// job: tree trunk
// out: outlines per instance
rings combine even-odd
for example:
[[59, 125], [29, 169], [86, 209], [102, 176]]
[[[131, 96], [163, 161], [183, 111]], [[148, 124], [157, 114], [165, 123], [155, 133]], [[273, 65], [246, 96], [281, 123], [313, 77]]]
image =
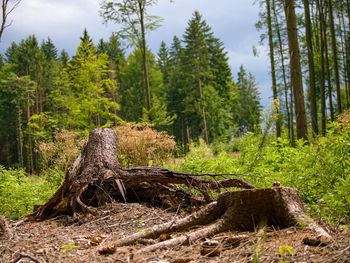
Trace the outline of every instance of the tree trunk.
[[275, 229], [285, 228], [300, 225], [305, 226], [317, 233], [319, 241], [324, 243], [328, 243], [332, 241], [332, 237], [322, 228], [304, 213], [303, 206], [296, 190], [289, 188], [278, 187], [272, 188], [246, 190], [222, 193], [218, 196], [217, 200], [209, 204], [200, 210], [184, 218], [158, 225], [146, 230], [121, 239], [114, 243], [115, 246], [123, 246], [130, 245], [140, 240], [147, 238], [156, 238], [163, 234], [184, 230], [195, 226], [208, 225], [192, 232], [158, 243], [151, 245], [136, 252], [136, 254], [140, 254], [158, 249], [168, 249], [175, 246], [186, 244], [190, 244], [199, 239], [206, 238], [221, 232], [234, 230], [237, 231], [255, 231], [258, 227], [271, 226]]
[[338, 57], [337, 43], [336, 39], [334, 22], [333, 7], [332, 0], [328, 0], [329, 21], [330, 23], [331, 38], [333, 58], [333, 64], [334, 74], [336, 87], [337, 101], [337, 105], [338, 113], [339, 115], [342, 111], [341, 93], [340, 82], [339, 72]]
[[295, 4], [294, 0], [286, 0], [284, 3], [285, 10], [287, 22], [288, 38], [290, 61], [291, 81], [291, 85], [293, 89], [294, 97], [294, 103], [296, 116], [297, 136], [298, 139], [303, 139], [307, 140], [307, 124], [306, 117], [304, 100], [303, 83], [302, 78], [299, 47], [297, 29], [295, 9]]
[[272, 5], [272, 9], [274, 14], [276, 27], [276, 32], [278, 40], [280, 57], [281, 59], [281, 64], [282, 74], [284, 89], [285, 103], [287, 119], [288, 127], [288, 136], [290, 143], [290, 145], [293, 145], [293, 123], [291, 119], [291, 114], [289, 104], [288, 91], [289, 89], [287, 85], [287, 79], [285, 67], [285, 58], [284, 56], [282, 40], [280, 26], [277, 15], [275, 0], [273, 0]]
[[[269, 45], [270, 60], [271, 70], [272, 83], [272, 87], [274, 102], [278, 101], [279, 99], [277, 88], [276, 77], [275, 63], [274, 54], [274, 50], [273, 35], [272, 28], [271, 9], [270, 0], [266, 0], [267, 20], [268, 27]], [[280, 114], [279, 103], [275, 104], [274, 104], [276, 108], [275, 111], [277, 116], [276, 121], [276, 137], [281, 137], [281, 118]]]
[[209, 140], [208, 129], [207, 121], [205, 108], [203, 95], [203, 91], [202, 82], [200, 78], [198, 80], [198, 84], [200, 96], [201, 109], [202, 113], [203, 124], [204, 138], [206, 143], [209, 144]]
[[147, 55], [147, 48], [145, 35], [144, 16], [144, 1], [138, 1], [140, 17], [141, 35], [141, 48], [143, 63], [144, 82], [145, 88], [146, 98], [146, 102], [147, 110], [150, 111], [151, 107], [151, 94], [150, 87], [148, 70]]
[[324, 23], [323, 10], [319, 0], [316, 0], [316, 4], [319, 11], [319, 19], [320, 41], [320, 61], [321, 67], [319, 79], [320, 83], [320, 88], [321, 116], [321, 127], [322, 135], [326, 135], [326, 121], [327, 117], [326, 112], [326, 104], [325, 83], [325, 72], [326, 74], [325, 67], [325, 46], [324, 42], [326, 41], [324, 38]]
[[312, 125], [313, 135], [317, 135], [318, 133], [318, 125], [317, 112], [316, 89], [314, 63], [314, 55], [312, 39], [312, 27], [311, 23], [310, 14], [309, 0], [303, 0], [304, 4], [305, 21], [306, 37], [306, 42], [308, 58], [309, 80], [309, 91], [310, 109], [311, 121]]

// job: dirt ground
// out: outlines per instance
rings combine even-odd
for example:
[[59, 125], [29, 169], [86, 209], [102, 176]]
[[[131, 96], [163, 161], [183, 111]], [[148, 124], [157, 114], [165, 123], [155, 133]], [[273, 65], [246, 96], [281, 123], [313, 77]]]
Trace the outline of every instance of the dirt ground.
[[[152, 242], [148, 240], [141, 240], [132, 246], [115, 248], [112, 242], [123, 237], [148, 228], [156, 224], [164, 223], [186, 215], [186, 212], [174, 212], [137, 204], [127, 204], [113, 203], [98, 209], [100, 216], [96, 217], [89, 215], [78, 215], [74, 220], [70, 217], [61, 217], [42, 222], [31, 222], [0, 220], [0, 262], [41, 262], [131, 262], [168, 263], [205, 262], [320, 262], [350, 262], [350, 226], [334, 227], [325, 227], [334, 237], [334, 243], [324, 246], [312, 246], [303, 244], [303, 238], [308, 237], [314, 237], [314, 233], [304, 229], [289, 228], [281, 230], [267, 229], [262, 232], [238, 233], [230, 232], [222, 233], [213, 237], [209, 241], [216, 246], [203, 251], [205, 240], [201, 240], [195, 243], [181, 246], [175, 248], [137, 255], [136, 251], [146, 245], [141, 243]], [[237, 234], [245, 234], [249, 237], [238, 244], [229, 241]], [[159, 238], [171, 238], [181, 233], [176, 233], [169, 236]]]

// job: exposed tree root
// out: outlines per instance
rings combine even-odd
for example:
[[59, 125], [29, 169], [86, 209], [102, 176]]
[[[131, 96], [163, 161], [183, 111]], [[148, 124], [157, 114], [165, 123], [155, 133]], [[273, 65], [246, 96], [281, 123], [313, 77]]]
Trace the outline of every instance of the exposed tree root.
[[[102, 205], [111, 200], [149, 202], [156, 205], [167, 206], [177, 206], [180, 204], [190, 206], [196, 206], [201, 205], [206, 201], [211, 201], [207, 191], [212, 190], [231, 187], [251, 189], [256, 187], [241, 179], [229, 179], [217, 181], [202, 179], [199, 174], [193, 175], [172, 171], [163, 168], [155, 167], [137, 167], [129, 169], [125, 169], [121, 168], [118, 161], [117, 146], [117, 137], [115, 133], [112, 129], [95, 129], [91, 133], [79, 156], [68, 170], [64, 181], [62, 185], [48, 202], [36, 210], [29, 218], [33, 220], [45, 220], [63, 214], [73, 215], [77, 211], [81, 211], [96, 214], [94, 207]], [[204, 195], [206, 200], [195, 198], [177, 187], [178, 183], [196, 189]], [[206, 174], [206, 176], [216, 176], [210, 175]]]
[[222, 219], [219, 219], [214, 223], [210, 225], [187, 234], [182, 235], [162, 242], [151, 245], [137, 251], [137, 254], [143, 254], [141, 253], [151, 252], [159, 249], [170, 248], [181, 245], [189, 245], [193, 243], [198, 240], [209, 237], [226, 230], [225, 227], [224, 223]]
[[[116, 242], [116, 246], [122, 246], [131, 244], [141, 238], [157, 238], [160, 234], [174, 232], [183, 230], [192, 226], [212, 224], [201, 229], [147, 247], [140, 250], [137, 254], [152, 251], [158, 249], [166, 249], [183, 244], [190, 243], [203, 238], [207, 238], [217, 233], [232, 230], [241, 230], [250, 231], [254, 230], [263, 231], [266, 225], [275, 227], [276, 229], [299, 225], [307, 227], [319, 234], [321, 239], [329, 242], [333, 239], [327, 232], [304, 213], [302, 204], [295, 189], [278, 187], [279, 188], [254, 189], [223, 193], [218, 196], [217, 201], [211, 203], [197, 212], [177, 221], [159, 225], [147, 230], [135, 234], [120, 240]], [[261, 234], [258, 234], [258, 239], [262, 239]]]
[[[204, 179], [199, 175], [193, 175], [172, 171], [157, 167], [137, 167], [129, 169], [122, 169], [118, 162], [116, 133], [111, 129], [95, 129], [91, 133], [79, 156], [68, 171], [62, 185], [49, 201], [38, 209], [29, 218], [33, 220], [44, 220], [62, 214], [74, 215], [76, 211], [98, 214], [94, 208], [112, 200], [149, 202], [153, 204], [172, 206], [188, 205], [195, 206], [207, 204], [201, 209], [185, 218], [162, 224], [124, 238], [115, 242], [115, 246], [124, 246], [148, 238], [156, 238], [161, 234], [184, 230], [196, 226], [204, 226], [203, 228], [144, 248], [138, 253], [176, 246], [209, 237], [220, 232], [234, 230], [253, 231], [259, 226], [272, 226], [277, 229], [298, 225], [306, 226], [316, 232], [323, 241], [327, 242], [333, 239], [327, 232], [304, 213], [303, 206], [296, 189], [280, 187], [258, 189], [241, 179], [228, 179], [217, 181]], [[230, 187], [246, 189], [232, 192], [225, 192], [218, 195], [215, 201], [212, 201], [207, 191]], [[195, 189], [202, 193], [204, 198], [200, 199], [194, 197], [177, 187], [178, 183]]]
[[217, 217], [218, 212], [218, 205], [216, 201], [207, 205], [203, 208], [197, 212], [193, 213], [188, 216], [184, 218], [158, 225], [144, 231], [140, 232], [134, 234], [121, 239], [114, 244], [117, 246], [123, 246], [132, 244], [140, 239], [149, 238], [157, 238], [160, 234], [167, 233], [184, 230], [184, 229], [192, 227], [192, 226], [209, 224], [209, 223], [214, 221]]

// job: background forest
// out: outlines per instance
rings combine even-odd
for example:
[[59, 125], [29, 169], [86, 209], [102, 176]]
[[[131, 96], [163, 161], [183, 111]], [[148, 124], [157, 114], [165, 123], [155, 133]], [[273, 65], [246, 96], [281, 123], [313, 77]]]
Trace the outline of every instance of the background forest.
[[350, 1], [312, 0], [295, 1], [264, 0], [257, 1], [261, 11], [257, 27], [261, 34], [261, 41], [269, 46], [269, 52], [273, 101], [264, 110], [260, 103], [258, 87], [254, 77], [242, 66], [235, 77], [231, 71], [225, 46], [198, 11], [194, 11], [182, 36], [174, 36], [172, 43], [161, 42], [157, 54], [148, 49], [147, 34], [160, 26], [160, 19], [148, 14], [148, 9], [158, 1], [102, 1], [100, 14], [107, 21], [122, 25], [122, 29], [106, 39], [101, 39], [94, 43], [87, 30], [83, 31], [75, 54], [70, 57], [66, 51], [59, 51], [50, 38], [40, 42], [33, 34], [10, 46], [0, 57], [0, 192], [0, 213], [16, 219], [32, 210], [32, 205], [44, 202], [51, 196], [63, 179], [65, 171], [76, 156], [89, 131], [96, 127], [117, 127], [121, 135], [121, 160], [124, 165], [162, 165], [185, 172], [235, 174], [258, 186], [269, 187], [276, 181], [298, 188], [311, 213], [331, 221], [348, 222], [350, 218], [350, 172], [350, 134], [348, 109], [350, 104]]

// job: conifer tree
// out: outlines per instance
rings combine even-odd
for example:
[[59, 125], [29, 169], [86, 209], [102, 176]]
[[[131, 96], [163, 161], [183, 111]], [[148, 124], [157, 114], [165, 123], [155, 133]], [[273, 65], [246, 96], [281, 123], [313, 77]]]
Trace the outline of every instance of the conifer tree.
[[185, 32], [183, 41], [184, 45], [181, 58], [181, 69], [183, 77], [183, 86], [182, 90], [184, 107], [184, 115], [188, 137], [195, 138], [202, 137], [207, 143], [227, 134], [228, 130], [234, 126], [234, 110], [236, 91], [232, 81], [232, 77], [228, 63], [228, 58], [222, 43], [219, 39], [215, 38], [211, 29], [197, 10], [193, 15], [189, 22]]
[[108, 96], [115, 88], [115, 81], [110, 79], [110, 72], [108, 66], [108, 56], [104, 54], [97, 55], [96, 49], [91, 38], [85, 29], [76, 53], [68, 64], [68, 67], [61, 72], [61, 76], [56, 84], [56, 88], [52, 95], [56, 108], [55, 112], [59, 122], [67, 128], [72, 129], [89, 130], [95, 127], [102, 126], [111, 126], [119, 119], [115, 112], [119, 105]]
[[260, 114], [261, 108], [259, 94], [256, 85], [254, 77], [249, 73], [248, 75], [242, 64], [238, 73], [237, 83], [238, 89], [238, 126], [240, 134], [244, 134], [249, 131], [254, 132], [259, 132]]

